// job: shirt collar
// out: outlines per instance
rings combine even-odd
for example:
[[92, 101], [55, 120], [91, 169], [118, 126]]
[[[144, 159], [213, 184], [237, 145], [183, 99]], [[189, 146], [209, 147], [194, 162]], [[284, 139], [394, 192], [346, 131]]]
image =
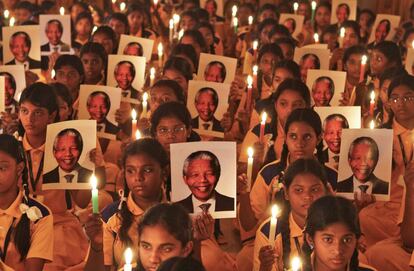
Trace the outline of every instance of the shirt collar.
[[301, 237], [303, 234], [303, 229], [298, 225], [297, 224], [294, 219], [292, 213], [290, 213], [289, 217], [290, 233], [291, 237]]
[[18, 195], [11, 205], [5, 210], [0, 209], [0, 214], [5, 214], [13, 217], [18, 218], [21, 216], [21, 212], [19, 208], [19, 206], [22, 202], [22, 199], [23, 195], [21, 191], [18, 194]]
[[74, 181], [77, 180], [78, 172], [77, 170], [73, 170], [70, 172], [66, 172], [62, 169], [59, 166], [58, 168], [60, 180], [60, 182], [67, 183], [67, 181], [65, 177], [67, 175], [71, 174], [73, 175], [72, 182], [76, 182]]
[[406, 132], [410, 132], [410, 130], [404, 127], [400, 124], [394, 119], [393, 122], [392, 127], [394, 131], [395, 136], [396, 135], [399, 135], [404, 133]]
[[194, 194], [192, 194], [192, 200], [194, 213], [202, 212], [201, 211], [201, 209], [199, 207], [200, 205], [208, 203], [211, 204], [209, 208], [209, 212], [214, 212], [215, 208], [215, 192], [213, 192], [213, 195], [206, 201], [205, 202], [201, 201], [194, 196]]
[[128, 208], [134, 216], [138, 216], [143, 214], [144, 212], [144, 210], [139, 207], [135, 202], [133, 199], [132, 194], [133, 193], [129, 193], [127, 201], [127, 204]]
[[39, 147], [37, 148], [32, 147], [28, 141], [26, 135], [26, 133], [23, 137], [23, 147], [25, 151], [29, 151], [31, 152], [32, 150], [36, 151], [40, 151], [44, 152], [45, 150], [45, 143]]

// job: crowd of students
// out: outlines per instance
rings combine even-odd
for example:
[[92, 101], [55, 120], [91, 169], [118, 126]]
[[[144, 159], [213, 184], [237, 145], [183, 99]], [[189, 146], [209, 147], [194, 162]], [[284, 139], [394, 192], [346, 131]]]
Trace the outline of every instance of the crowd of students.
[[[258, 0], [224, 1], [224, 17], [217, 15], [217, 1], [207, 0], [201, 8], [198, 0], [166, 1], [105, 1], [101, 3], [45, 0], [38, 4], [11, 0], [0, 3], [0, 7], [16, 19], [15, 25], [36, 25], [40, 14], [58, 14], [61, 5], [71, 13], [73, 55], [55, 52], [43, 59], [41, 73], [26, 70], [26, 86], [16, 101], [7, 89], [16, 89], [16, 82], [4, 72], [6, 108], [13, 108], [0, 113], [0, 270], [127, 270], [124, 252], [129, 247], [132, 251], [133, 270], [233, 270], [248, 271], [293, 270], [292, 261], [296, 256], [302, 261], [301, 270], [315, 271], [414, 270], [414, 171], [412, 130], [414, 126], [414, 78], [404, 67], [407, 52], [414, 44], [414, 3], [410, 8], [410, 17], [397, 28], [393, 40], [384, 40], [380, 32], [373, 43], [367, 42], [373, 26], [376, 14], [368, 9], [358, 9], [356, 22], [339, 15], [337, 24], [330, 25], [331, 1], [319, 0], [313, 15], [310, 1], [298, 0], [297, 14], [304, 16], [303, 31], [293, 37], [287, 27], [277, 22], [281, 13], [293, 13], [294, 1], [260, 4]], [[149, 112], [137, 125], [144, 137], [135, 141], [131, 131], [131, 110], [137, 106], [124, 101], [116, 112], [118, 127], [116, 139], [98, 138], [96, 148], [89, 155], [99, 179], [99, 214], [92, 214], [91, 190], [42, 190], [46, 130], [49, 124], [77, 119], [81, 84], [106, 85], [108, 55], [117, 53], [121, 34], [154, 40], [153, 54], [148, 66], [133, 72], [147, 74], [144, 90], [138, 90], [137, 98], [142, 100], [142, 91], [149, 93]], [[346, 72], [346, 85], [340, 103], [344, 106], [360, 106], [362, 124], [365, 128], [372, 119], [379, 129], [394, 129], [389, 201], [376, 200], [374, 196], [363, 192], [352, 201], [336, 196], [338, 163], [328, 156], [322, 139], [326, 136], [325, 126], [313, 108], [316, 104], [306, 83], [307, 69], [319, 69], [320, 63], [310, 55], [296, 64], [293, 59], [295, 49], [315, 43], [314, 33], [319, 33], [320, 43], [327, 43], [330, 51], [329, 69]], [[222, 245], [231, 237], [223, 235], [222, 224], [206, 212], [191, 217], [183, 207], [170, 202], [171, 182], [170, 144], [210, 140], [237, 141], [237, 217], [233, 219], [232, 230], [237, 232], [240, 251], [227, 252]], [[219, 122], [224, 130], [224, 139], [202, 137], [192, 129], [192, 119], [186, 104], [189, 84], [197, 70], [201, 52], [237, 58], [237, 70], [228, 99], [228, 109]], [[257, 79], [254, 83], [252, 105], [246, 106], [247, 94], [246, 75], [243, 71], [246, 60], [258, 65]], [[275, 202], [281, 209], [274, 240], [269, 240], [270, 210]], [[183, 31], [179, 39], [169, 37], [169, 21], [173, 14], [180, 14], [178, 29]], [[253, 181], [250, 185], [246, 174], [248, 146], [254, 148]], [[260, 114], [264, 109], [270, 115], [263, 131], [265, 140], [260, 140]], [[157, 44], [163, 44], [167, 57], [162, 65], [158, 65]], [[370, 111], [370, 94], [373, 88], [377, 96], [373, 120]], [[139, 45], [128, 47], [124, 54], [143, 55]], [[237, 5], [238, 33], [233, 25], [232, 6]], [[368, 64], [360, 81], [362, 55], [368, 55]], [[149, 67], [158, 67], [154, 84], [150, 85]], [[339, 45], [339, 29], [344, 27], [345, 35]], [[207, 80], [220, 81], [220, 73]], [[252, 49], [255, 39], [258, 43], [257, 53]], [[331, 106], [324, 99], [318, 106]], [[340, 142], [340, 132], [335, 139]]]

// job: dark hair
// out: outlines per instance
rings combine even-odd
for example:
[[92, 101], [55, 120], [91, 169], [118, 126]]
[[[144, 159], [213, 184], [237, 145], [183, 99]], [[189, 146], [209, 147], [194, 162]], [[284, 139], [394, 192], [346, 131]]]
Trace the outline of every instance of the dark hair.
[[337, 12], [341, 7], [345, 7], [346, 11], [349, 17], [350, 13], [350, 8], [348, 4], [346, 3], [342, 3], [338, 5], [337, 8]]
[[[131, 3], [128, 7], [126, 13], [126, 15], [127, 17], [134, 12], [137, 12], [141, 14], [144, 18], [142, 28], [143, 30], [145, 27], [145, 22], [147, 22], [149, 18], [150, 17], [145, 8], [146, 7], [138, 3]], [[126, 25], [129, 27], [129, 24]], [[148, 23], [150, 23], [149, 21]]]
[[82, 136], [79, 131], [73, 128], [62, 129], [56, 136], [53, 145], [53, 149], [55, 152], [56, 148], [57, 140], [62, 137], [66, 135], [74, 136], [75, 138], [75, 142], [78, 148], [78, 151], [81, 153], [83, 149], [83, 141]]
[[82, 58], [84, 54], [89, 53], [97, 55], [102, 61], [104, 66], [104, 70], [106, 71], [107, 61], [107, 54], [104, 48], [100, 43], [92, 42], [88, 42], [82, 46], [80, 52], [80, 59]]
[[[208, 23], [209, 19], [209, 15], [208, 11], [202, 8], [197, 8], [192, 11], [195, 13], [198, 20], [198, 23]], [[207, 4], [207, 1], [206, 2]]]
[[[397, 44], [391, 41], [383, 41], [381, 42], [380, 42], [374, 46], [373, 50], [377, 50], [381, 52], [387, 59], [389, 63], [394, 65], [395, 66], [402, 66], [402, 60], [400, 51]], [[388, 65], [389, 68], [392, 65]]]
[[281, 60], [284, 59], [283, 51], [282, 50], [277, 43], [270, 43], [268, 44], [264, 44], [259, 50], [258, 58], [258, 62], [260, 62], [260, 61], [263, 56], [264, 55], [268, 53], [272, 54], [277, 57]]
[[185, 31], [181, 39], [181, 40], [186, 36], [188, 36], [192, 38], [193, 40], [193, 42], [198, 43], [200, 47], [202, 52], [207, 52], [207, 46], [203, 36], [202, 35], [199, 31], [194, 29], [190, 29]]
[[84, 11], [85, 12], [89, 12], [89, 10], [88, 5], [84, 2], [79, 1], [75, 1], [71, 7], [70, 6], [70, 11], [72, 11], [72, 9], [76, 6], [77, 6], [81, 7]]
[[393, 90], [399, 86], [406, 86], [410, 88], [410, 89], [414, 91], [414, 76], [410, 75], [406, 73], [393, 79], [388, 89], [388, 96], [389, 98], [393, 91]]
[[23, 9], [27, 10], [32, 13], [35, 11], [35, 7], [31, 2], [27, 1], [18, 1], [14, 7], [15, 10], [19, 9]]
[[[23, 162], [24, 166], [22, 174], [23, 198], [23, 203], [28, 205], [29, 188], [28, 185], [28, 173], [25, 160], [25, 156], [22, 143], [16, 140], [13, 136], [5, 134], [0, 134], [0, 150], [16, 160], [16, 164]], [[15, 233], [13, 239], [15, 245], [20, 255], [20, 261], [23, 261], [27, 256], [30, 248], [31, 240], [30, 225], [30, 221], [26, 213], [22, 214], [21, 218], [15, 227], [14, 230]]]
[[[123, 154], [122, 159], [122, 167], [125, 167], [126, 161], [129, 156], [140, 155], [144, 154], [149, 156], [159, 164], [161, 168], [165, 168], [168, 164], [168, 158], [167, 154], [161, 145], [157, 140], [150, 138], [142, 138], [131, 143], [127, 146]], [[120, 210], [118, 214], [121, 220], [121, 225], [119, 231], [119, 237], [122, 243], [128, 246], [132, 246], [132, 241], [128, 234], [128, 231], [131, 226], [133, 222], [133, 215], [128, 208], [126, 203], [122, 201]], [[124, 175], [124, 189], [123, 196], [127, 198], [130, 192]], [[161, 192], [161, 186], [160, 188], [160, 194]]]
[[272, 26], [272, 29], [276, 27], [278, 24], [276, 20], [272, 18], [268, 18], [264, 20], [258, 25], [257, 30], [258, 28], [258, 33], [260, 34], [263, 30], [264, 28], [268, 26]]
[[184, 91], [179, 84], [175, 81], [173, 80], [163, 79], [154, 83], [154, 85], [150, 88], [167, 88], [171, 89], [174, 93], [174, 95], [177, 97], [178, 101], [184, 104], [186, 103], [186, 98], [184, 92]]
[[314, 59], [315, 67], [316, 65], [315, 69], [320, 69], [320, 60], [318, 56], [312, 53], [308, 53], [304, 54], [301, 58], [301, 62], [307, 61], [305, 60], [308, 58], [313, 57]]
[[166, 62], [163, 69], [163, 73], [165, 73], [165, 71], [170, 69], [176, 71], [180, 73], [184, 76], [187, 81], [191, 80], [193, 76], [193, 74], [191, 66], [188, 62], [188, 61], [181, 57], [170, 57]]
[[257, 13], [260, 16], [264, 11], [269, 10], [273, 12], [276, 16], [277, 20], [279, 17], [279, 13], [277, 9], [276, 5], [275, 5], [271, 3], [266, 3], [262, 5], [259, 9]]
[[[25, 102], [29, 102], [38, 107], [46, 108], [49, 114], [51, 114], [58, 111], [58, 105], [56, 95], [52, 87], [46, 84], [40, 82], [36, 82], [31, 85], [25, 88], [22, 92], [19, 102], [19, 106]], [[59, 115], [57, 114], [55, 120], [59, 120]]]
[[16, 91], [16, 81], [12, 74], [8, 72], [2, 71], [1, 73], [0, 71], [0, 76], [4, 76], [5, 78], [9, 78], [11, 83], [11, 87]]
[[407, 74], [407, 71], [402, 67], [392, 67], [384, 70], [384, 71], [380, 76], [379, 78], [380, 82], [380, 87], [382, 86], [385, 80], [390, 80], [392, 81], [393, 79]]
[[390, 20], [386, 19], [383, 19], [378, 23], [377, 28], [383, 23], [386, 23], [386, 33], [388, 34], [391, 28], [391, 24]]
[[202, 159], [200, 160], [206, 160], [210, 161], [210, 165], [216, 179], [218, 181], [220, 177], [221, 173], [221, 168], [219, 160], [215, 154], [209, 151], [205, 150], [202, 150], [191, 153], [184, 161], [183, 168], [183, 176], [187, 176], [189, 164], [194, 160]]
[[357, 20], [359, 20], [360, 16], [365, 13], [369, 15], [370, 15], [370, 17], [367, 24], [368, 26], [372, 26], [374, 23], [376, 15], [369, 9], [362, 9], [359, 13], [357, 17], [358, 17]]
[[346, 49], [343, 56], [343, 63], [346, 63], [349, 59], [351, 55], [355, 54], [368, 55], [368, 52], [364, 46], [359, 45], [355, 45]]
[[281, 37], [274, 40], [275, 45], [276, 44], [279, 45], [280, 48], [280, 44], [286, 44], [290, 46], [294, 49], [296, 48], [296, 42], [293, 38], [289, 37]]
[[188, 242], [192, 241], [192, 225], [191, 220], [187, 212], [181, 205], [177, 204], [164, 203], [160, 203], [148, 209], [142, 216], [138, 225], [138, 233], [140, 237], [144, 229], [148, 227], [159, 225], [161, 226], [184, 246], [188, 244]]
[[270, 38], [275, 35], [279, 35], [281, 37], [287, 38], [291, 38], [291, 34], [287, 27], [281, 24], [279, 24], [272, 28], [272, 29], [269, 33], [269, 38]]
[[[169, 259], [168, 259], [161, 263], [159, 267], [158, 266], [157, 271], [205, 271], [205, 269], [201, 263], [197, 260], [192, 257], [174, 257]], [[215, 0], [211, 0], [209, 1], [213, 1]]]
[[188, 44], [177, 44], [173, 49], [170, 55], [171, 56], [185, 55], [185, 56], [191, 60], [196, 70], [197, 70], [198, 66], [198, 57], [196, 52], [193, 46]]
[[[214, 27], [208, 22], [201, 22], [197, 24], [196, 29], [199, 31], [200, 28], [207, 28], [210, 32], [213, 37], [213, 42], [210, 46], [209, 51], [210, 52], [214, 54], [214, 48], [215, 40], [216, 40]], [[206, 41], [205, 41], [206, 43], [208, 42]], [[207, 47], [207, 44], [206, 45]]]
[[[199, 21], [199, 20], [196, 13], [194, 11], [190, 10], [185, 10], [187, 11], [183, 11], [180, 15], [180, 18], [182, 18], [186, 16], [189, 17], [196, 22], [196, 25]], [[180, 21], [181, 23], [181, 20]]]
[[[99, 26], [93, 34], [92, 37], [92, 41], [94, 37], [99, 34], [102, 34], [106, 36], [112, 41], [113, 45], [113, 49], [114, 51], [117, 46], [117, 40], [116, 35], [113, 29], [110, 27], [106, 25], [101, 25], [103, 26]], [[108, 52], [111, 53], [115, 53], [113, 52]]]
[[83, 77], [85, 74], [82, 62], [78, 56], [72, 55], [60, 55], [57, 59], [53, 68], [56, 72], [64, 66], [70, 66], [74, 68], [78, 72], [81, 77]]
[[[342, 197], [329, 196], [325, 196], [313, 202], [308, 211], [304, 232], [311, 237], [314, 237], [317, 231], [321, 231], [330, 225], [337, 223], [345, 224], [351, 232], [355, 234], [358, 239], [361, 235], [358, 217], [358, 212], [352, 202]], [[302, 250], [304, 253], [304, 271], [312, 271], [310, 255], [312, 251], [310, 244], [305, 240]], [[350, 262], [349, 270], [358, 270], [359, 261], [358, 260], [358, 250], [356, 246]]]
[[63, 30], [63, 26], [61, 22], [59, 20], [55, 19], [52, 19], [48, 21], [46, 25], [46, 26], [50, 26], [48, 25], [55, 23], [53, 24], [57, 24], [58, 28], [58, 29], [62, 34]]
[[288, 78], [279, 84], [277, 90], [271, 95], [273, 103], [277, 103], [276, 102], [281, 95], [282, 94], [287, 90], [296, 92], [303, 98], [305, 102], [307, 107], [310, 107], [311, 98], [310, 97], [310, 92], [308, 88], [305, 83], [304, 83], [299, 79], [292, 79]]
[[113, 19], [116, 20], [117, 20], [123, 23], [125, 27], [126, 31], [127, 32], [123, 34], [127, 34], [128, 30], [128, 20], [126, 15], [122, 13], [116, 12], [118, 13], [114, 13], [108, 17], [107, 21], [109, 24], [109, 21]]
[[14, 38], [15, 38], [20, 35], [24, 36], [25, 42], [30, 49], [31, 47], [31, 41], [30, 37], [26, 32], [22, 31], [18, 31], [14, 33], [13, 33], [11, 37], [10, 36], [10, 40], [9, 44], [11, 45], [12, 42]]
[[300, 80], [301, 77], [300, 72], [300, 68], [298, 64], [292, 60], [287, 60], [286, 59], [279, 61], [275, 66], [274, 70], [281, 69], [285, 69], [292, 74], [295, 80], [296, 79]]
[[72, 106], [74, 102], [69, 90], [64, 84], [56, 82], [49, 84], [53, 89], [55, 93], [56, 97], [60, 97], [68, 106], [71, 109], [69, 110], [73, 110]]
[[80, 20], [85, 19], [87, 19], [93, 27], [94, 22], [93, 24], [93, 19], [91, 13], [89, 11], [85, 11], [80, 13], [79, 13], [76, 18], [75, 21], [75, 26]]
[[357, 37], [358, 41], [359, 44], [361, 40], [360, 31], [360, 26], [356, 21], [352, 20], [347, 20], [342, 23], [341, 27], [347, 28], [351, 28], [354, 32]]
[[191, 126], [191, 116], [185, 104], [177, 102], [168, 102], [163, 104], [162, 104], [152, 113], [151, 118], [151, 133], [154, 137], [156, 134], [156, 130], [161, 120], [166, 117], [175, 117], [181, 121], [182, 122], [183, 122], [187, 129]]

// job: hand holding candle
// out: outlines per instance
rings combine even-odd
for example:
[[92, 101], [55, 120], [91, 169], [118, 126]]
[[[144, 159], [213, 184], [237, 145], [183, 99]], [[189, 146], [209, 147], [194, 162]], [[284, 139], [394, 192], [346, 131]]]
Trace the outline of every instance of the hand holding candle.
[[260, 136], [259, 138], [260, 142], [264, 143], [264, 136], [265, 128], [267, 117], [267, 113], [265, 112], [263, 112], [261, 116], [260, 131]]
[[360, 71], [360, 75], [359, 82], [362, 82], [364, 79], [365, 72], [365, 68], [367, 61], [368, 57], [365, 55], [363, 55], [361, 61]]
[[132, 128], [131, 136], [132, 138], [135, 134], [137, 130], [137, 111], [136, 113], [135, 109], [132, 109], [131, 115], [132, 119]]
[[271, 245], [273, 248], [275, 244], [276, 232], [277, 222], [277, 218], [279, 215], [280, 211], [279, 207], [275, 204], [274, 206], [273, 204], [271, 211], [272, 215], [270, 221], [271, 222], [270, 225], [269, 237], [268, 237], [270, 245]]
[[92, 197], [92, 204], [93, 214], [99, 214], [98, 196], [97, 181], [97, 179], [94, 174], [93, 174], [90, 179], [90, 183], [92, 190], [91, 189]]
[[123, 268], [123, 271], [132, 271], [132, 259], [133, 255], [132, 254], [132, 250], [131, 248], [127, 248], [124, 253], [125, 264]]
[[250, 192], [252, 180], [253, 162], [254, 149], [252, 147], [248, 147], [247, 151], [248, 157], [247, 174], [248, 183], [247, 184], [247, 191]]

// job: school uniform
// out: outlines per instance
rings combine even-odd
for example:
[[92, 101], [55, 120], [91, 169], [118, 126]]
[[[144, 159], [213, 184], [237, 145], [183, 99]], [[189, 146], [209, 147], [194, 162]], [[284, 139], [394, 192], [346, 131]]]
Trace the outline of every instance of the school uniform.
[[[256, 236], [254, 247], [254, 262], [253, 271], [259, 271], [260, 269], [259, 250], [260, 252], [261, 247], [269, 245], [270, 217], [259, 226], [257, 231]], [[303, 229], [297, 224], [293, 218], [292, 214], [289, 214], [290, 245], [291, 250], [290, 254], [290, 258], [301, 255], [301, 248], [303, 244]], [[278, 219], [278, 225], [277, 223], [276, 230], [275, 244], [274, 248], [279, 258], [272, 267], [271, 271], [284, 271], [283, 260], [283, 244], [281, 230], [281, 224]]]
[[252, 230], [247, 231], [243, 228], [240, 222], [240, 204], [237, 207], [237, 224], [239, 231], [242, 248], [238, 253], [236, 257], [236, 263], [238, 271], [252, 271], [253, 267], [253, 261], [254, 245], [256, 234], [257, 228], [257, 224]]
[[[0, 247], [2, 252], [3, 262], [6, 266], [10, 267], [17, 271], [24, 271], [24, 262], [20, 260], [20, 254], [14, 243], [14, 237], [16, 233], [14, 231], [22, 216], [19, 206], [22, 202], [23, 198], [23, 193], [19, 191], [19, 194], [10, 206], [5, 210], [0, 209]], [[53, 261], [53, 217], [50, 211], [46, 206], [31, 198], [29, 198], [28, 207], [36, 206], [39, 209], [43, 217], [34, 222], [30, 221], [30, 247], [27, 255], [25, 259], [36, 258], [44, 259], [47, 263]], [[1, 267], [0, 270], [4, 270]]]
[[411, 138], [411, 131], [402, 126], [394, 120], [393, 125], [388, 128], [393, 128], [394, 132], [393, 143], [393, 168], [391, 176], [390, 189], [390, 201], [377, 201], [367, 206], [361, 210], [359, 214], [361, 230], [364, 235], [366, 242], [368, 248], [378, 242], [385, 239], [399, 237], [400, 231], [397, 221], [401, 206], [403, 194], [403, 187], [404, 183], [403, 178], [404, 174], [405, 164], [411, 160], [413, 156], [413, 142]]
[[[65, 269], [66, 268], [82, 265], [86, 256], [89, 242], [79, 221], [68, 209], [67, 201], [71, 201], [66, 190], [42, 190], [43, 176], [42, 178], [43, 164], [43, 159], [45, 146], [43, 145], [37, 148], [33, 148], [27, 140], [26, 135], [23, 138], [23, 147], [26, 154], [28, 170], [29, 170], [29, 185], [30, 194], [37, 200], [49, 207], [53, 215], [53, 230], [49, 234], [54, 234], [53, 253], [53, 262], [45, 264], [44, 271]], [[69, 232], [71, 238], [67, 238]], [[80, 268], [74, 270], [84, 270]], [[30, 176], [32, 174], [33, 180]]]
[[[279, 176], [281, 172], [287, 170], [278, 159], [264, 166], [260, 171], [257, 176], [253, 186], [250, 193], [250, 201], [252, 209], [255, 214], [256, 219], [261, 220], [267, 215], [267, 210], [269, 206], [274, 194], [279, 190]], [[330, 168], [325, 165], [322, 165], [324, 169], [327, 176], [328, 181], [334, 189], [336, 188], [337, 176], [337, 172]]]

